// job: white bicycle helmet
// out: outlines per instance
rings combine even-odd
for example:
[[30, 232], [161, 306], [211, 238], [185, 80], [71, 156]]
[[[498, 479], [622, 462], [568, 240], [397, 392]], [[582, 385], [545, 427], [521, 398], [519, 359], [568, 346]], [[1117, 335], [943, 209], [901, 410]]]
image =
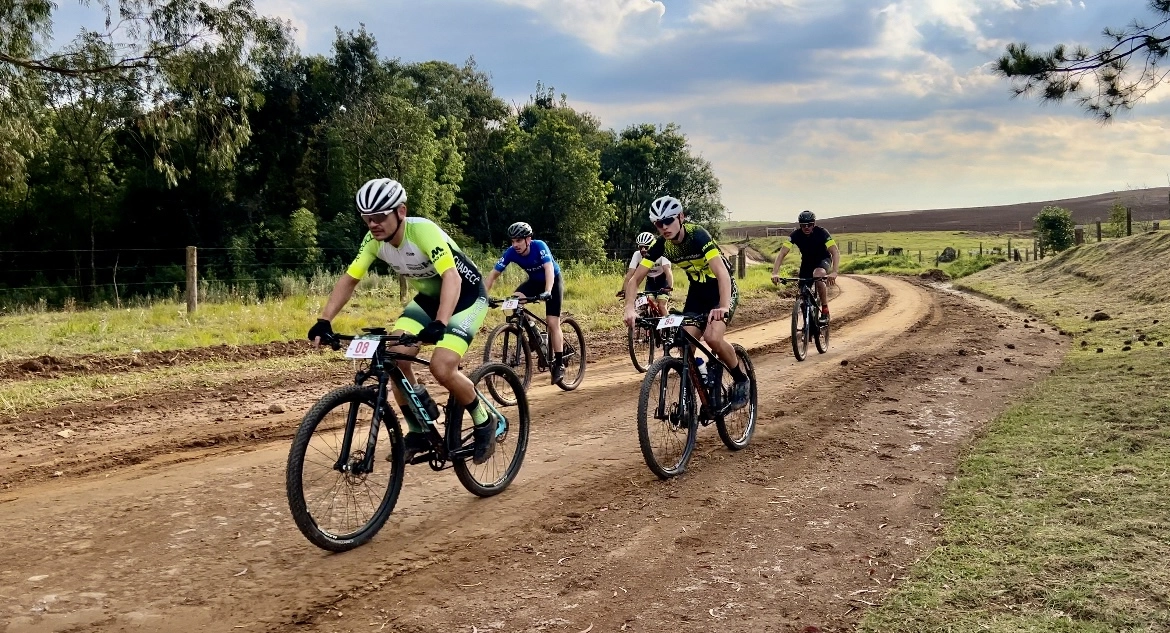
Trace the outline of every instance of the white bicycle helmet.
[[407, 199], [406, 192], [400, 183], [392, 179], [386, 178], [369, 180], [360, 187], [355, 197], [356, 204], [360, 213], [364, 215], [388, 212], [405, 203]]
[[683, 208], [679, 200], [670, 196], [664, 196], [652, 201], [649, 216], [652, 222], [677, 216], [683, 212]]
[[652, 245], [656, 239], [656, 236], [650, 232], [641, 232], [636, 238], [636, 244], [640, 247], [648, 247]]

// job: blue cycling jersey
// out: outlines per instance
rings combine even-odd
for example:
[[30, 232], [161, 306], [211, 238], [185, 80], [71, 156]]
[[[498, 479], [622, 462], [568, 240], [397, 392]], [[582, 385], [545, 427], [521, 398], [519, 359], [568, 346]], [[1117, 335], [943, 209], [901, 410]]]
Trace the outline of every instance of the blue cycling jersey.
[[497, 272], [503, 272], [509, 263], [515, 263], [526, 271], [531, 279], [545, 280], [543, 265], [547, 263], [553, 263], [554, 276], [560, 276], [561, 272], [559, 266], [552, 256], [548, 246], [541, 240], [532, 240], [527, 255], [522, 256], [517, 253], [514, 247], [509, 247], [497, 262], [494, 268]]

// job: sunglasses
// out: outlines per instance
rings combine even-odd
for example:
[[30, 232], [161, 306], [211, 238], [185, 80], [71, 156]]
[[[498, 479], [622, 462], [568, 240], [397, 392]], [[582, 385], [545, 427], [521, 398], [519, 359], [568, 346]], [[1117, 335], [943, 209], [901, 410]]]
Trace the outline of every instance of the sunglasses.
[[676, 221], [677, 217], [669, 217], [661, 220], [657, 220], [652, 223], [659, 228], [663, 228], [672, 225]]
[[393, 210], [389, 212], [366, 214], [360, 214], [362, 221], [366, 223], [373, 222], [379, 224], [386, 221], [387, 218], [397, 210]]
[[798, 225], [802, 228], [806, 228], [813, 227], [815, 223], [801, 223]]

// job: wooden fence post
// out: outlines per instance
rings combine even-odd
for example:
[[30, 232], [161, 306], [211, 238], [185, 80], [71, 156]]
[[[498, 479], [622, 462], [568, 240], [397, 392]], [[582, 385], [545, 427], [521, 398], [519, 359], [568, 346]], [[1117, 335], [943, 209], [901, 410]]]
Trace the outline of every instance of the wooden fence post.
[[1126, 235], [1131, 237], [1132, 233], [1132, 210], [1130, 207], [1126, 207]]
[[1102, 242], [1102, 225], [1100, 220], [1096, 220], [1096, 236], [1097, 242]]
[[1084, 243], [1084, 231], [1083, 227], [1076, 227], [1074, 230], [1074, 240], [1076, 245], [1080, 245]]
[[188, 246], [186, 250], [186, 301], [188, 314], [192, 314], [197, 310], [198, 294], [197, 257], [197, 251], [195, 246]]
[[738, 274], [737, 275], [739, 279], [743, 279], [746, 274], [746, 245], [739, 247], [737, 255]]
[[398, 275], [399, 287], [399, 295], [401, 301], [405, 301], [407, 294], [407, 283], [406, 278], [402, 275]]

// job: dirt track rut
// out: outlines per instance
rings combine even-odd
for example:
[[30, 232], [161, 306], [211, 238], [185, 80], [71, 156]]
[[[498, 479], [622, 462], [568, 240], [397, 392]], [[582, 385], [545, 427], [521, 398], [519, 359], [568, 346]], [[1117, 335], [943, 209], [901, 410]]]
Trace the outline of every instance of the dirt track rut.
[[[531, 390], [534, 423], [526, 465], [510, 490], [486, 501], [464, 493], [451, 473], [412, 467], [395, 514], [372, 543], [344, 555], [327, 555], [304, 541], [288, 516], [282, 481], [288, 441], [257, 441], [232, 448], [193, 448], [126, 467], [20, 485], [0, 494], [0, 527], [8, 536], [2, 548], [0, 621], [11, 631], [239, 631], [378, 631], [573, 631], [592, 630], [757, 631], [847, 630], [931, 544], [938, 503], [958, 451], [977, 426], [1001, 409], [1021, 386], [1056, 365], [1061, 355], [1060, 336], [1023, 327], [1023, 318], [995, 306], [894, 279], [842, 279], [843, 292], [832, 305], [838, 321], [829, 353], [796, 364], [784, 339], [787, 319], [737, 332], [732, 338], [752, 348], [760, 389], [760, 426], [750, 447], [732, 455], [707, 428], [686, 476], [661, 483], [642, 464], [633, 423], [639, 377], [621, 357], [590, 364], [584, 386], [569, 394], [545, 385]], [[292, 413], [266, 421], [283, 435], [297, 422]]]

